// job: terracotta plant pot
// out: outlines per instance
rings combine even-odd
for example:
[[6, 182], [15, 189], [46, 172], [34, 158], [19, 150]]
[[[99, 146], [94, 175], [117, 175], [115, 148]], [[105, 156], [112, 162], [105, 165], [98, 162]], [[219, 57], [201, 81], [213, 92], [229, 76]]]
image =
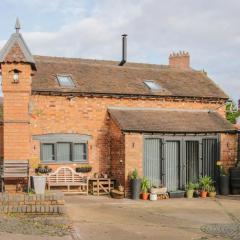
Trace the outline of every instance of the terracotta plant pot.
[[201, 196], [202, 198], [206, 198], [207, 196], [207, 192], [205, 191], [201, 191]]
[[142, 199], [144, 200], [148, 200], [149, 194], [150, 193], [142, 193]]
[[210, 192], [209, 191], [208, 196], [213, 198], [216, 197], [216, 192]]

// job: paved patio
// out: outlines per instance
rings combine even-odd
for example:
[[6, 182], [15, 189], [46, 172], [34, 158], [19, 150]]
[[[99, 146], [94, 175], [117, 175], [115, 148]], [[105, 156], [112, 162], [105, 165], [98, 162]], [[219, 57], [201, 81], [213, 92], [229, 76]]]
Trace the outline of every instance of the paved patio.
[[[197, 240], [204, 239], [240, 239], [239, 231], [240, 201], [240, 197], [232, 197], [213, 199], [175, 199], [163, 200], [155, 202], [146, 201], [135, 201], [127, 199], [121, 200], [117, 200], [104, 197], [82, 196], [66, 196], [67, 210], [71, 219], [74, 223], [79, 239], [86, 240], [113, 240], [120, 240], [125, 239], [138, 240], [142, 239], [146, 240], [161, 239], [173, 239], [182, 240], [193, 239]], [[207, 231], [207, 233], [203, 232], [202, 230]], [[222, 236], [216, 235], [211, 234], [219, 234]]]

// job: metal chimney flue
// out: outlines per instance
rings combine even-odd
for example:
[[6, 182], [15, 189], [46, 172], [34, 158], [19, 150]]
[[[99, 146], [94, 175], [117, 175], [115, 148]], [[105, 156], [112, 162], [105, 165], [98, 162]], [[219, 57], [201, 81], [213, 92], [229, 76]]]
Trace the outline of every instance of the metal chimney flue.
[[122, 37], [122, 59], [120, 63], [119, 62], [119, 66], [123, 66], [127, 61], [127, 34], [123, 34]]

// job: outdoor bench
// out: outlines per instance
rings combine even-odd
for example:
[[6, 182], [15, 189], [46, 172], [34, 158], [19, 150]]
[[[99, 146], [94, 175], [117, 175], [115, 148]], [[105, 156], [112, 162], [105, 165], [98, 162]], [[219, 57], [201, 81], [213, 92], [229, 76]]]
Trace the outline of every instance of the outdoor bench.
[[78, 187], [78, 189], [77, 193], [82, 193], [88, 195], [88, 178], [84, 176], [80, 173], [75, 172], [72, 168], [68, 167], [59, 167], [55, 172], [51, 173], [47, 176], [47, 182], [48, 188], [50, 191], [51, 187], [67, 187], [67, 192], [76, 192], [76, 190], [70, 188], [73, 187]]
[[27, 160], [2, 160], [0, 163], [0, 169], [1, 187], [1, 191], [3, 192], [5, 188], [5, 180], [8, 179], [27, 179], [28, 181], [28, 189], [29, 191], [30, 184], [29, 165], [29, 161]]

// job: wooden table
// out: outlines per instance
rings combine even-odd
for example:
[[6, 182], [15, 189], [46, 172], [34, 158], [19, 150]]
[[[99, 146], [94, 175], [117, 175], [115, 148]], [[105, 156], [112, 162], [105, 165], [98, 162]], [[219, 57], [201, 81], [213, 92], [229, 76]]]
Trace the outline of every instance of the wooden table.
[[98, 195], [96, 196], [103, 195], [109, 195], [112, 189], [114, 189], [115, 180], [108, 178], [92, 178], [88, 180], [90, 181], [89, 182], [90, 190], [93, 195]]

